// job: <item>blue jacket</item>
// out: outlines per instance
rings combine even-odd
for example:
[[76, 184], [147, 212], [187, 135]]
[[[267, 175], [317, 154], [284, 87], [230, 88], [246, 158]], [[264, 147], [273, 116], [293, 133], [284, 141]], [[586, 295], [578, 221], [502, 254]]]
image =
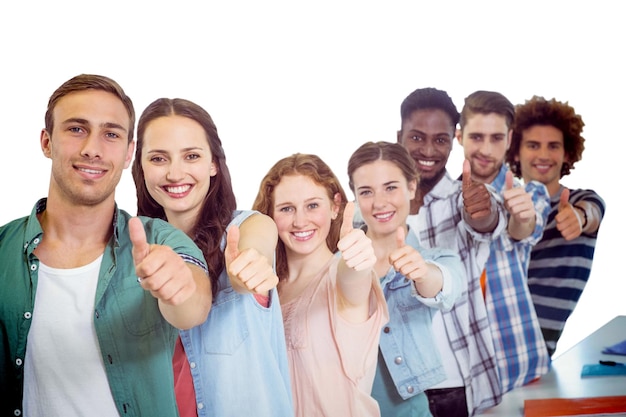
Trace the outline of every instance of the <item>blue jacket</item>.
[[[240, 294], [231, 287], [227, 272], [223, 270], [219, 278], [219, 287], [206, 323], [181, 332], [181, 339], [189, 362], [194, 383], [198, 416], [240, 416], [273, 417], [293, 416], [294, 412], [286, 350], [282, 313], [276, 289], [271, 290], [269, 306], [265, 308], [258, 303], [252, 294]], [[235, 212], [231, 224], [241, 225], [254, 211]], [[222, 240], [222, 249], [226, 241], [224, 236]]]
[[424, 298], [417, 293], [413, 282], [391, 268], [381, 282], [388, 307], [390, 319], [387, 325], [383, 327], [380, 340], [380, 350], [398, 393], [405, 400], [420, 393], [445, 379], [446, 375], [432, 335], [432, 316], [436, 309], [449, 310], [461, 294], [464, 270], [459, 256], [453, 251], [445, 249], [426, 249], [421, 247], [415, 233], [407, 233], [406, 243], [419, 251], [426, 261], [437, 265], [443, 273], [443, 289], [435, 298]]

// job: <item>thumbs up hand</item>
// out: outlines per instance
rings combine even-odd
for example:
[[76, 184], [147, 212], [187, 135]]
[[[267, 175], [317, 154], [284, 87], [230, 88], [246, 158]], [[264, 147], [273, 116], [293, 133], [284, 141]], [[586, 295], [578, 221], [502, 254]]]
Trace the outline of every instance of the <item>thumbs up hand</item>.
[[513, 179], [513, 175], [511, 171], [506, 171], [506, 183], [504, 192], [502, 194], [504, 201], [505, 207], [518, 224], [530, 223], [536, 216], [535, 208], [533, 203], [531, 194], [527, 193], [522, 187], [514, 187]]
[[272, 265], [266, 257], [253, 248], [249, 248], [239, 251], [240, 231], [238, 226], [234, 225], [227, 230], [227, 244], [224, 252], [225, 264], [232, 286], [239, 292], [250, 292], [258, 294], [266, 294], [278, 284], [278, 277], [275, 273]]
[[470, 162], [466, 159], [463, 164], [462, 183], [462, 191], [464, 207], [467, 214], [469, 215], [471, 219], [477, 220], [486, 219], [491, 216], [491, 196], [485, 184], [473, 180], [471, 176], [471, 169]]
[[396, 232], [396, 244], [397, 248], [390, 253], [389, 257], [389, 261], [395, 270], [401, 273], [407, 278], [418, 284], [422, 283], [426, 277], [429, 271], [428, 265], [418, 251], [410, 245], [405, 244], [405, 239], [406, 235], [404, 227], [400, 226]]
[[561, 194], [558, 208], [558, 212], [555, 217], [557, 230], [559, 230], [562, 236], [566, 240], [572, 240], [580, 236], [582, 232], [582, 224], [581, 214], [569, 202], [570, 191], [568, 188], [564, 188]]
[[191, 271], [181, 257], [168, 246], [148, 244], [144, 227], [140, 219], [135, 217], [130, 220], [128, 225], [132, 247], [132, 254], [138, 281], [144, 289], [150, 291], [153, 296], [166, 304], [173, 305], [180, 305], [189, 299], [196, 290], [196, 285]]
[[343, 219], [340, 234], [340, 239], [337, 245], [341, 253], [343, 259], [347, 266], [357, 271], [361, 271], [373, 267], [376, 262], [376, 258], [371, 240], [365, 234], [362, 230], [353, 228], [354, 206], [354, 202], [348, 202], [344, 210]]

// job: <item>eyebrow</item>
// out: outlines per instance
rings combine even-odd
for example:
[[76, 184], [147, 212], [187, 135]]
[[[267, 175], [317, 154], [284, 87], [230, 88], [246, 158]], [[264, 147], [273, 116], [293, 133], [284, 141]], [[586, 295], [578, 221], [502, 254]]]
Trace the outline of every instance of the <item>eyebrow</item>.
[[[76, 123], [84, 125], [89, 125], [91, 124], [87, 119], [74, 117], [76, 118], [70, 118], [63, 121], [62, 124], [66, 125], [67, 124]], [[111, 122], [104, 122], [106, 123], [101, 123], [99, 126], [103, 128], [112, 129], [118, 129], [127, 132], [128, 129], [119, 124]]]
[[[189, 148], [185, 148], [181, 149], [181, 152], [187, 152], [197, 150], [204, 151], [204, 148], [200, 147], [187, 147]], [[149, 149], [151, 150], [147, 150], [146, 153], [168, 153], [170, 152], [164, 149]]]

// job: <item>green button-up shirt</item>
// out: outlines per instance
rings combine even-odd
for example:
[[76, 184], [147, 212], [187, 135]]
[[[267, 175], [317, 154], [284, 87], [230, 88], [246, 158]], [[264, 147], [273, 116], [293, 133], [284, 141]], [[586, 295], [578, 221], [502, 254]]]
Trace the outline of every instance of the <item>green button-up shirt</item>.
[[[129, 214], [116, 208], [113, 234], [104, 252], [95, 297], [95, 309], [93, 316], [97, 336], [112, 394], [120, 414], [124, 416], [178, 416], [173, 387], [172, 354], [178, 331], [165, 320], [159, 310], [157, 300], [137, 283], [128, 228]], [[0, 415], [21, 415], [24, 378], [24, 361], [37, 288], [39, 261], [33, 252], [44, 236], [37, 214], [46, 209], [46, 199], [42, 199], [35, 206], [30, 216], [18, 219], [0, 227], [0, 355]], [[148, 242], [169, 246], [186, 260], [206, 269], [203, 255], [189, 237], [166, 222], [156, 219], [142, 218]]]

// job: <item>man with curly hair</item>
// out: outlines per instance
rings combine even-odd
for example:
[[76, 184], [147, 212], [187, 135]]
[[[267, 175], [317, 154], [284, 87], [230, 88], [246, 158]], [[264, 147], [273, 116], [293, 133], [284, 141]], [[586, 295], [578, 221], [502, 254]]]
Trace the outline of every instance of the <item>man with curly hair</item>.
[[533, 247], [528, 272], [528, 284], [549, 353], [553, 354], [566, 322], [577, 303], [590, 275], [599, 227], [605, 212], [605, 204], [602, 198], [592, 190], [580, 189], [569, 189], [560, 183], [562, 177], [569, 174], [575, 163], [581, 160], [584, 147], [584, 139], [581, 135], [584, 124], [582, 119], [568, 103], [535, 96], [516, 107], [511, 146], [507, 153], [507, 160], [514, 174], [527, 182], [535, 180], [546, 184], [551, 200], [551, 208], [542, 239]]

